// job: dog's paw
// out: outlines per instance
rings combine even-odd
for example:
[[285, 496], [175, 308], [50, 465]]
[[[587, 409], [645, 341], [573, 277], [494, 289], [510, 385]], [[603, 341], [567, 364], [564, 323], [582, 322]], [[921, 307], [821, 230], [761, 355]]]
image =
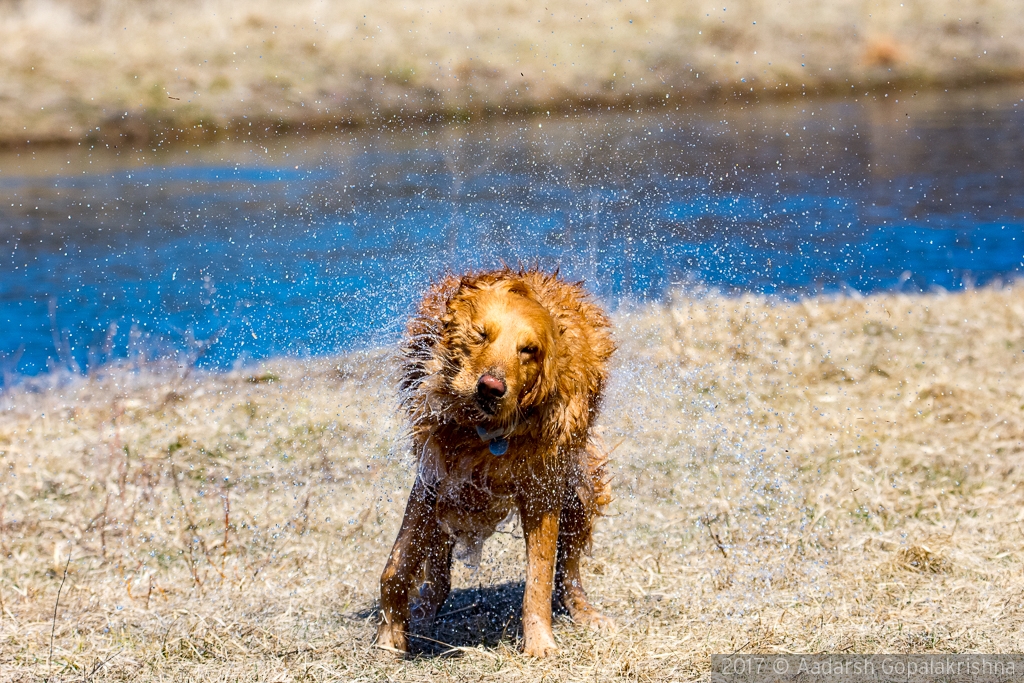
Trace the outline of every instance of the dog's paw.
[[525, 655], [537, 658], [544, 658], [550, 655], [557, 653], [558, 649], [553, 637], [550, 633], [542, 633], [544, 634], [527, 635], [525, 639], [524, 650]]
[[612, 619], [604, 615], [591, 604], [582, 590], [578, 588], [570, 588], [562, 597], [562, 603], [567, 610], [573, 622], [591, 629], [602, 631], [613, 630], [615, 625]]
[[586, 610], [579, 610], [571, 615], [573, 622], [593, 630], [604, 632], [613, 631], [615, 628], [615, 621], [595, 609], [591, 608]]
[[408, 643], [405, 629], [395, 623], [384, 622], [379, 625], [375, 647], [397, 653], [405, 653], [408, 649]]

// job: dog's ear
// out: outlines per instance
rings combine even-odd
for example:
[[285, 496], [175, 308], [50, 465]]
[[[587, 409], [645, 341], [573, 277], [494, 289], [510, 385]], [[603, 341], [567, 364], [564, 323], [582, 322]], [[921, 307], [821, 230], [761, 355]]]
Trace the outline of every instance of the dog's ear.
[[507, 292], [512, 295], [522, 296], [523, 297], [539, 303], [537, 298], [529, 286], [523, 281], [519, 279], [511, 279], [507, 287]]
[[538, 350], [540, 370], [532, 385], [527, 392], [522, 401], [522, 408], [527, 409], [542, 404], [550, 397], [557, 387], [556, 378], [556, 368], [558, 335], [552, 320], [552, 324], [546, 325], [541, 337], [541, 343]]
[[479, 283], [468, 276], [464, 277], [453, 283], [445, 293], [445, 298], [438, 314], [438, 319], [441, 324], [445, 337], [450, 338], [465, 334], [464, 326], [466, 317], [471, 317], [476, 307], [475, 296], [480, 289]]

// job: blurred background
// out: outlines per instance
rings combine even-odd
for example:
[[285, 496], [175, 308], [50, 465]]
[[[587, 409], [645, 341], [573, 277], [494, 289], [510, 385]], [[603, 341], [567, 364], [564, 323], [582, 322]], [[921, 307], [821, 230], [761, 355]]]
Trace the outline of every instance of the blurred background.
[[558, 266], [615, 306], [701, 288], [780, 294], [958, 289], [1017, 277], [1024, 268], [1024, 14], [1012, 0], [774, 2], [470, 2], [426, 3], [90, 0], [31, 2], [0, 3], [0, 365], [4, 384], [52, 371], [82, 372], [119, 359], [197, 363], [220, 369], [276, 355], [322, 355], [393, 342], [416, 292], [441, 271], [519, 263]]

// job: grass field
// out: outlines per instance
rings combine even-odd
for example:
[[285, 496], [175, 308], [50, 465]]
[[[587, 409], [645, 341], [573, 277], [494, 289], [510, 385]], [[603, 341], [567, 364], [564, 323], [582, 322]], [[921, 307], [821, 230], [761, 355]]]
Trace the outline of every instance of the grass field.
[[306, 0], [5, 0], [0, 3], [0, 145], [94, 141], [121, 146], [128, 140], [158, 144], [225, 134], [237, 138], [279, 130], [328, 129], [350, 123], [380, 124], [395, 117], [407, 119], [641, 104], [677, 107], [718, 98], [750, 99], [806, 92], [947, 88], [1024, 79], [1024, 14], [1015, 0], [881, 0], [794, 0], [780, 4], [748, 0], [717, 4], [695, 0], [569, 1], [550, 6], [502, 0], [404, 4], [349, 0], [333, 2]]
[[615, 315], [621, 348], [601, 427], [613, 446], [615, 501], [599, 528], [585, 572], [593, 598], [617, 621], [617, 631], [600, 635], [577, 629], [562, 616], [554, 631], [562, 652], [546, 662], [529, 660], [517, 653], [523, 560], [521, 533], [514, 527], [490, 540], [479, 570], [456, 566], [455, 590], [435, 627], [420, 626], [411, 660], [373, 649], [377, 579], [397, 527], [412, 476], [383, 351], [315, 361], [278, 360], [247, 372], [203, 376], [177, 368], [109, 369], [89, 379], [49, 377], [0, 394], [0, 680], [14, 680], [479, 680], [693, 680], [707, 671], [712, 652], [1020, 652], [1024, 647], [1024, 290], [1020, 285], [950, 294], [807, 299], [791, 302], [693, 292]]

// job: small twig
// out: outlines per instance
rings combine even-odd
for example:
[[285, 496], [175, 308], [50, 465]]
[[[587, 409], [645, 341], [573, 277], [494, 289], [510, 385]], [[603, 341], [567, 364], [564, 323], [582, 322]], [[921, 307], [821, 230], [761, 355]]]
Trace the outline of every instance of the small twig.
[[462, 647], [453, 647], [441, 654], [445, 655], [452, 652], [473, 653], [482, 655], [493, 660], [497, 660], [498, 656], [493, 653], [487, 651], [480, 648]]
[[505, 625], [503, 627], [501, 636], [501, 640], [505, 639], [507, 634], [507, 630], [512, 621], [515, 616], [515, 613], [509, 615], [509, 617], [506, 621]]
[[446, 654], [449, 652], [469, 652], [482, 654], [493, 659], [497, 659], [497, 656], [492, 653], [486, 651], [478, 648], [474, 648], [457, 646], [427, 637], [410, 633], [406, 633], [407, 637], [423, 640], [444, 646], [449, 648], [449, 650], [441, 654]]
[[[313, 652], [319, 653], [331, 650], [343, 645], [347, 641], [338, 641], [329, 645], [321, 647], [314, 647], [300, 648], [293, 650], [273, 653], [273, 656], [280, 657], [286, 657]], [[385, 648], [382, 646], [376, 646], [382, 649], [394, 649], [392, 648]]]
[[751, 639], [748, 639], [745, 643], [731, 653], [730, 654], [730, 655], [734, 655], [741, 651], [751, 643]]
[[0, 504], [0, 552], [2, 552], [5, 557], [9, 555], [8, 545], [7, 545], [5, 529], [6, 527], [5, 516], [6, 506], [7, 504], [6, 499]]
[[165, 630], [160, 651], [166, 658], [167, 654], [166, 649], [167, 639], [170, 630], [180, 617], [180, 614], [169, 624]]
[[71, 548], [69, 543], [69, 552], [62, 578], [55, 601], [51, 630], [47, 668], [49, 670], [52, 664], [53, 643], [55, 632], [55, 627], [61, 592], [66, 579], [71, 557]]
[[726, 550], [722, 542], [717, 534], [713, 531], [709, 529], [711, 535], [718, 549], [726, 559], [728, 556]]
[[189, 553], [189, 566], [195, 586], [202, 590], [203, 584], [198, 572], [197, 563], [195, 557], [195, 545], [189, 541], [188, 547]]
[[106, 659], [101, 662], [97, 662], [89, 673], [83, 678], [83, 683], [88, 683], [89, 678], [94, 675], [115, 657], [120, 654], [124, 650], [123, 649], [119, 650]]
[[175, 491], [182, 505], [182, 509], [188, 524], [187, 530], [192, 533], [202, 547], [204, 554], [208, 554], [206, 549], [205, 540], [197, 533], [198, 527], [185, 500], [178, 481], [178, 472], [176, 467], [172, 461], [171, 466], [172, 483]]
[[223, 552], [226, 554], [228, 548], [230, 521], [230, 511], [229, 492], [225, 484], [223, 497], [224, 519], [224, 529]]
[[374, 644], [373, 647], [383, 650], [391, 652], [395, 654], [404, 656], [408, 654], [408, 653], [397, 649], [393, 647], [379, 644]]
[[723, 557], [728, 558], [727, 552], [719, 536], [714, 531], [711, 526], [711, 520], [704, 516], [701, 520], [707, 528], [711, 537], [715, 543], [719, 551], [722, 553]]
[[[213, 561], [210, 554], [209, 549], [204, 539], [198, 532], [199, 528], [185, 500], [178, 481], [177, 470], [172, 461], [171, 466], [172, 483], [182, 505], [182, 509], [188, 523], [187, 531], [189, 531], [191, 538], [185, 540], [188, 540], [190, 557], [193, 566], [195, 566], [192, 538], [197, 540], [204, 557], [209, 565], [220, 575], [222, 579], [226, 578], [223, 572]], [[199, 581], [197, 570], [192, 573], [199, 586], [203, 584]]]
[[[130, 600], [134, 600], [136, 599], [131, 592], [131, 579], [125, 579], [124, 574], [124, 568], [120, 566], [119, 572], [124, 582], [127, 594]], [[133, 575], [138, 575], [138, 571], [143, 566], [144, 562], [140, 560], [135, 568], [131, 571]]]
[[342, 540], [347, 540], [353, 537], [362, 530], [364, 525], [373, 511], [373, 505], [370, 505], [361, 513], [352, 527], [341, 535]]
[[301, 506], [299, 511], [293, 516], [293, 521], [297, 522], [296, 531], [299, 535], [305, 534], [308, 517], [308, 509], [311, 493], [312, 493], [311, 486], [307, 484], [307, 489], [302, 506]]
[[110, 496], [109, 492], [107, 490], [105, 500], [104, 507], [101, 514], [103, 520], [100, 526], [101, 554], [102, 558], [106, 563], [106, 535], [107, 517], [109, 508]]
[[447, 612], [434, 618], [440, 619], [456, 614], [472, 609], [478, 606], [478, 603], [474, 603], [467, 606]]

